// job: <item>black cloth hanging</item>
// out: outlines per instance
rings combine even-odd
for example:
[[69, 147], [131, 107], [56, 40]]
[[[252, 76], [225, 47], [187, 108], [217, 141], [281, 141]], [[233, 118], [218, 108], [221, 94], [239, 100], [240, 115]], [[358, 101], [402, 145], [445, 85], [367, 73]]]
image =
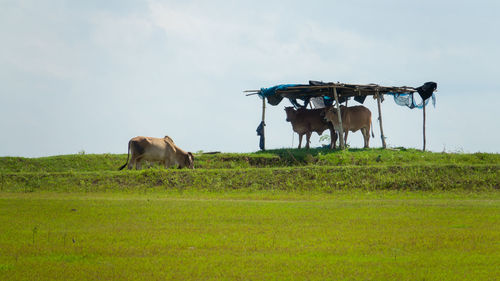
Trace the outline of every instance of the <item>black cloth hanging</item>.
[[311, 97], [305, 97], [307, 98], [303, 99], [304, 103], [304, 105], [299, 104], [297, 100], [298, 99], [295, 99], [289, 98], [290, 101], [295, 108], [306, 108], [310, 101]]
[[356, 101], [359, 103], [363, 104], [366, 98], [366, 96], [355, 96], [354, 99]]
[[265, 150], [265, 144], [264, 129], [265, 123], [266, 122], [262, 121], [261, 122], [257, 128], [256, 131], [258, 136], [260, 136], [259, 148], [262, 150]]
[[433, 93], [436, 89], [437, 87], [437, 83], [433, 82], [426, 82], [421, 86], [417, 88], [416, 89], [419, 94], [424, 101], [431, 97]]

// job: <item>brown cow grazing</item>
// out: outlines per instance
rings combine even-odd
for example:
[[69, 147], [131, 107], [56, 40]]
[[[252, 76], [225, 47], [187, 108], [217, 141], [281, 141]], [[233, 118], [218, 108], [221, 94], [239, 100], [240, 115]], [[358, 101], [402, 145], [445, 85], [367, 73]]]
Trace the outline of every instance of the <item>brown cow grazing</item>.
[[[128, 169], [132, 169], [135, 164], [137, 170], [141, 169], [141, 162], [143, 160], [163, 163], [166, 168], [176, 165], [180, 168], [187, 167], [193, 169], [194, 167], [194, 158], [191, 152], [186, 152], [177, 146], [170, 137], [166, 136], [163, 138], [159, 138], [138, 136], [131, 139], [128, 144], [128, 151], [127, 162], [118, 170], [122, 170], [128, 163]], [[130, 162], [128, 160], [131, 153]]]
[[[369, 109], [363, 106], [351, 106], [353, 107], [340, 106], [341, 117], [342, 121], [342, 126], [344, 134], [344, 141], [346, 144], [349, 131], [355, 132], [360, 129], [364, 138], [364, 148], [369, 148], [369, 141], [370, 137], [369, 133], [371, 127], [372, 136], [374, 138], [373, 129], [371, 126], [371, 112]], [[340, 129], [338, 118], [337, 109], [332, 106], [324, 109], [325, 111], [325, 119], [333, 124], [334, 128], [338, 132]]]
[[329, 129], [331, 138], [330, 149], [335, 148], [336, 141], [337, 139], [337, 135], [331, 123], [324, 120], [324, 109], [312, 109], [310, 110], [303, 108], [296, 110], [292, 107], [284, 107], [287, 115], [286, 121], [291, 122], [293, 130], [299, 135], [299, 143], [298, 148], [301, 149], [302, 138], [305, 133], [306, 137], [306, 148], [309, 149], [310, 137], [313, 131], [321, 135], [325, 130]]

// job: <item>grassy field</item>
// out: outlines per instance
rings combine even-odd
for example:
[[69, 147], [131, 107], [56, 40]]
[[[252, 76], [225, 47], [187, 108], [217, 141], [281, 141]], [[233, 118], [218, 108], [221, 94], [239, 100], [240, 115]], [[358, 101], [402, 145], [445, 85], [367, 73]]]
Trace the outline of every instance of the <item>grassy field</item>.
[[498, 154], [450, 154], [401, 149], [397, 151], [371, 149], [332, 152], [321, 150], [281, 150], [250, 154], [196, 155], [196, 170], [166, 170], [155, 167], [141, 171], [116, 171], [125, 161], [127, 155], [70, 155], [39, 158], [0, 157], [0, 280], [500, 280], [500, 158]]
[[498, 193], [470, 194], [466, 193], [378, 192], [368, 194], [355, 191], [322, 196], [274, 194], [271, 201], [268, 193], [253, 194], [251, 200], [244, 194], [217, 196], [200, 193], [180, 194], [64, 194], [58, 193], [2, 194], [0, 201], [0, 280], [298, 280], [494, 280], [500, 276], [500, 205]]

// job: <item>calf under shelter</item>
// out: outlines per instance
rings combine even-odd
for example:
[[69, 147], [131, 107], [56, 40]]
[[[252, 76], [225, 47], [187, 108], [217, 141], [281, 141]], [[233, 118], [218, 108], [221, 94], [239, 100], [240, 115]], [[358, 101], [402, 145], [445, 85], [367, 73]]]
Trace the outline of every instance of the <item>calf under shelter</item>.
[[[266, 98], [269, 105], [277, 106], [285, 97], [289, 100], [295, 108], [306, 108], [307, 106], [319, 108], [329, 106], [336, 106], [338, 115], [338, 121], [342, 125], [342, 120], [339, 108], [340, 104], [352, 99], [357, 102], [363, 104], [367, 96], [373, 96], [377, 101], [378, 113], [378, 117], [380, 128], [382, 147], [386, 149], [386, 144], [383, 129], [381, 107], [382, 102], [386, 96], [392, 96], [397, 105], [406, 106], [411, 109], [418, 108], [423, 110], [423, 150], [425, 150], [426, 145], [425, 124], [426, 120], [425, 107], [431, 98], [435, 107], [435, 92], [437, 88], [437, 83], [433, 82], [427, 82], [419, 87], [410, 87], [406, 86], [396, 87], [391, 87], [381, 86], [377, 84], [369, 84], [365, 85], [314, 81], [309, 81], [309, 84], [284, 84], [258, 90], [246, 90], [247, 96], [254, 95], [258, 95], [262, 100], [262, 120], [257, 129], [257, 135], [261, 137], [259, 146], [261, 150], [265, 150], [265, 120]], [[345, 148], [342, 126], [340, 126], [339, 135], [340, 145], [341, 149]], [[417, 94], [422, 98], [420, 103], [415, 100], [415, 94]]]

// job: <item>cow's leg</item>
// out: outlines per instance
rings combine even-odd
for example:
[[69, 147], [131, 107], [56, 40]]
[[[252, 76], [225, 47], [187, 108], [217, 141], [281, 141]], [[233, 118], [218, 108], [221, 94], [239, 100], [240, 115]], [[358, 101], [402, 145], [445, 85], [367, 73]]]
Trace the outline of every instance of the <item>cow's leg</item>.
[[299, 142], [298, 149], [302, 148], [301, 147], [302, 140], [303, 134], [299, 134]]
[[131, 170], [134, 166], [136, 159], [136, 155], [133, 153], [132, 153], [130, 161], [128, 164], [128, 170]]
[[344, 145], [347, 145], [347, 138], [349, 130], [345, 129], [344, 130]]
[[136, 170], [141, 170], [142, 165], [141, 164], [142, 159], [141, 157], [137, 157], [136, 162]]
[[361, 129], [363, 134], [364, 140], [364, 148], [369, 148], [369, 139], [370, 137], [369, 128], [363, 128]]
[[309, 149], [310, 147], [310, 138], [312, 133], [311, 132], [307, 132], [306, 135], [306, 149]]
[[360, 130], [362, 134], [364, 143], [364, 148], [366, 148], [366, 139], [365, 128], [361, 128]]
[[173, 164], [172, 160], [171, 162], [170, 159], [166, 158], [168, 159], [165, 159], [164, 163], [164, 167], [167, 169], [171, 167]]
[[331, 140], [330, 149], [334, 149], [336, 148], [337, 134], [335, 130], [334, 129], [330, 129], [330, 134]]
[[367, 139], [366, 144], [366, 148], [369, 148], [370, 136], [370, 130], [371, 129], [367, 128], [366, 133], [366, 141]]

